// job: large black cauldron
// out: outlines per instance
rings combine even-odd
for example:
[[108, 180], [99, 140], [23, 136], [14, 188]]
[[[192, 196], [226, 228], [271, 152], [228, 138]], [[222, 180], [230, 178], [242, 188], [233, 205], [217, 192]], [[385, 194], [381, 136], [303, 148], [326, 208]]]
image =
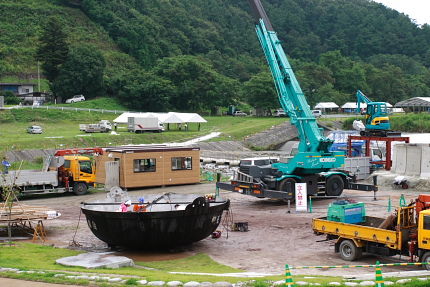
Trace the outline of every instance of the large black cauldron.
[[[116, 212], [120, 203], [114, 203], [112, 199], [108, 199], [90, 203], [83, 203], [82, 210], [86, 217], [88, 225], [95, 236], [113, 248], [120, 246], [136, 249], [159, 249], [192, 243], [206, 238], [216, 230], [221, 221], [223, 211], [229, 209], [230, 201], [219, 197], [214, 200], [210, 200], [200, 195], [178, 194], [168, 194], [150, 206], [146, 212]], [[161, 198], [157, 195], [144, 195], [149, 202]], [[178, 204], [184, 210], [178, 210]], [[132, 198], [132, 203], [138, 202]]]

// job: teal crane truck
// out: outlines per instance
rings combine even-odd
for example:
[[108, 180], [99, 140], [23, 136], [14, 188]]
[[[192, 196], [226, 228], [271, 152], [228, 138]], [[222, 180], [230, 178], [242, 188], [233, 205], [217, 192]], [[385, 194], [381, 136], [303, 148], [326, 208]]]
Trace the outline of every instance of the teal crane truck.
[[241, 193], [261, 198], [269, 198], [285, 200], [293, 200], [295, 196], [294, 188], [296, 183], [306, 183], [308, 195], [316, 196], [317, 195], [338, 196], [343, 193], [344, 188], [360, 190], [378, 190], [376, 185], [356, 183], [355, 176], [343, 171], [346, 153], [342, 151], [329, 151], [334, 141], [324, 136], [308, 104], [277, 36], [268, 18], [260, 0], [248, 0], [256, 20], [255, 28], [273, 77], [280, 103], [285, 112], [289, 115], [291, 124], [296, 126], [300, 141], [297, 154], [290, 157], [281, 158], [279, 162], [263, 165], [240, 165], [239, 170], [235, 173], [231, 182], [216, 182], [217, 188]]
[[388, 115], [388, 107], [386, 102], [373, 102], [364, 94], [359, 90], [358, 90], [356, 95], [357, 99], [357, 112], [361, 114], [361, 104], [362, 102], [366, 104], [365, 121], [364, 125], [365, 129], [360, 131], [360, 136], [380, 136], [384, 137], [391, 136], [401, 136], [401, 133], [393, 131], [391, 131], [391, 126], [390, 121]]

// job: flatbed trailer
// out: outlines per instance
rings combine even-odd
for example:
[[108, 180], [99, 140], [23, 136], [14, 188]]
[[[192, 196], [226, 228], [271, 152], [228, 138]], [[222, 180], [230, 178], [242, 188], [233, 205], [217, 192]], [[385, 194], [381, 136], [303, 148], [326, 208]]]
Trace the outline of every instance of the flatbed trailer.
[[[418, 209], [418, 217], [416, 205], [413, 206], [399, 207], [395, 213], [384, 219], [375, 217], [367, 216], [365, 221], [357, 223], [347, 223], [330, 220], [326, 217], [318, 218], [313, 218], [312, 228], [315, 234], [320, 235], [325, 234], [328, 240], [336, 240], [335, 245], [335, 252], [340, 254], [342, 258], [347, 261], [352, 261], [359, 260], [362, 256], [363, 252], [370, 254], [389, 256], [401, 255], [408, 256], [411, 262], [430, 262], [430, 210], [424, 210]], [[425, 269], [430, 270], [429, 265], [422, 265]]]

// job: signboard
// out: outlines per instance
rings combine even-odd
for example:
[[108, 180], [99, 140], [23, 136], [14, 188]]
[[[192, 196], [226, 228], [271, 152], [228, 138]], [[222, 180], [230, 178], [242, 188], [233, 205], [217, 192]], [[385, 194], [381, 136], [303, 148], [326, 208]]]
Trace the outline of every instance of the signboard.
[[307, 187], [306, 183], [296, 183], [295, 186], [295, 194], [296, 208], [296, 212], [301, 211], [307, 211]]

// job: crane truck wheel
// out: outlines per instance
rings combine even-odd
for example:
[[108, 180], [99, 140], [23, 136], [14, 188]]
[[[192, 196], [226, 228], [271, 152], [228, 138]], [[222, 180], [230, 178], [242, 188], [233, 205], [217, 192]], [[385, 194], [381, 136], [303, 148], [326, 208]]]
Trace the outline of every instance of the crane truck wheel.
[[81, 182], [75, 182], [74, 185], [73, 191], [74, 191], [76, 195], [85, 195], [87, 192], [88, 187], [87, 186], [85, 183]]
[[333, 175], [329, 177], [328, 178], [325, 185], [325, 191], [327, 196], [339, 196], [342, 194], [344, 187], [344, 182], [341, 176], [337, 175]]
[[288, 202], [286, 201], [290, 200], [290, 202], [295, 200], [294, 192], [295, 188], [295, 184], [297, 181], [293, 178], [287, 178], [283, 180], [282, 180], [280, 184], [279, 185], [279, 190], [287, 193], [291, 193], [293, 195], [292, 198], [288, 199], [284, 198], [283, 201]]
[[353, 241], [351, 240], [345, 240], [341, 242], [339, 249], [339, 251], [343, 260], [348, 261], [353, 261], [357, 260], [362, 257], [362, 248], [357, 247]]
[[430, 256], [430, 251], [429, 251], [425, 253], [424, 254], [421, 261], [423, 263], [429, 263], [429, 264], [423, 264], [422, 266], [424, 270], [430, 270]]

